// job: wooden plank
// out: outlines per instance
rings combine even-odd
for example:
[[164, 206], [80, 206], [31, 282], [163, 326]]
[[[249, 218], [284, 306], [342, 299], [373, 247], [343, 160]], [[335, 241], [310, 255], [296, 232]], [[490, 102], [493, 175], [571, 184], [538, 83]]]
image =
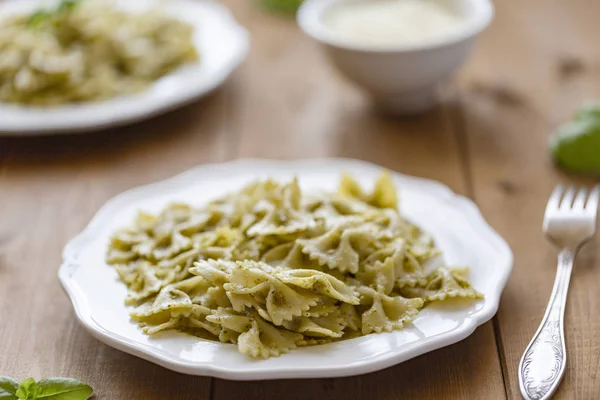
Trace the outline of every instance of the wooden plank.
[[0, 289], [0, 374], [17, 378], [60, 376], [77, 377], [95, 387], [98, 399], [150, 399], [183, 398], [206, 399], [210, 397], [211, 379], [184, 376], [113, 349], [94, 339], [78, 325], [67, 297], [62, 291], [57, 280], [57, 270], [61, 262], [61, 249], [68, 240], [82, 229], [97, 209], [111, 197], [126, 189], [173, 175], [200, 163], [227, 159], [232, 145], [224, 112], [228, 96], [226, 88], [210, 98], [176, 112], [128, 128], [78, 136], [12, 139], [0, 139]]
[[[496, 21], [480, 43], [475, 57], [462, 77], [463, 96], [462, 101], [464, 127], [467, 133], [469, 157], [475, 197], [484, 214], [507, 240], [513, 249], [516, 260], [514, 271], [503, 297], [498, 317], [498, 326], [508, 398], [519, 398], [517, 371], [519, 359], [540, 322], [551, 292], [556, 263], [556, 253], [540, 232], [545, 205], [552, 188], [559, 182], [593, 183], [598, 180], [570, 176], [555, 169], [547, 153], [547, 137], [557, 125], [568, 118], [582, 100], [600, 97], [600, 51], [596, 43], [600, 33], [597, 18], [600, 14], [600, 3], [578, 0], [566, 2], [534, 0], [528, 1], [507, 0], [496, 3], [497, 15]], [[594, 316], [600, 304], [596, 289], [600, 276], [599, 240], [589, 246], [578, 260], [572, 279], [565, 322], [568, 353], [567, 374], [556, 396], [560, 399], [600, 399], [598, 371], [600, 364], [600, 322]]]
[[[243, 83], [238, 86], [235, 100], [230, 103], [232, 123], [238, 135], [238, 155], [246, 157], [293, 158], [332, 156], [353, 157], [373, 162], [394, 170], [439, 180], [461, 193], [466, 192], [463, 166], [450, 112], [442, 107], [424, 116], [401, 119], [385, 119], [374, 114], [365, 98], [339, 78], [328, 65], [316, 45], [300, 32], [293, 21], [263, 13], [244, 0], [228, 0], [228, 4], [234, 9], [236, 16], [251, 30], [253, 47], [248, 61], [239, 76]], [[505, 394], [492, 326], [488, 323], [465, 341], [380, 372], [354, 378], [292, 381], [236, 382], [214, 379], [214, 399], [251, 398], [271, 399], [290, 398], [356, 399], [393, 398], [411, 399], [442, 398], [447, 399], [504, 398]]]

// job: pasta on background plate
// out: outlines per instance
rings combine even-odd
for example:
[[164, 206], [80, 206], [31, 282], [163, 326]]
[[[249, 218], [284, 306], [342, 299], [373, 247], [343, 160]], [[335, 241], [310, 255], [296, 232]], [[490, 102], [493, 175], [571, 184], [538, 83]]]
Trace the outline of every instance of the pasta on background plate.
[[344, 173], [337, 192], [302, 194], [296, 178], [284, 184], [273, 180], [256, 181], [201, 208], [179, 203], [171, 204], [157, 215], [140, 212], [133, 226], [118, 231], [111, 238], [107, 258], [128, 288], [126, 303], [135, 306], [131, 316], [147, 334], [173, 329], [225, 343], [237, 344], [239, 351], [252, 357], [266, 358], [280, 355], [300, 346], [315, 345], [370, 334], [400, 329], [412, 320], [427, 303], [456, 297], [474, 299], [482, 297], [470, 286], [467, 269], [440, 265], [441, 256], [431, 236], [403, 218], [398, 211], [397, 193], [390, 175], [383, 172], [368, 193], [350, 176]]
[[164, 9], [156, 6], [137, 12], [128, 11], [122, 7], [125, 1], [103, 0], [63, 0], [48, 8], [41, 8], [29, 14], [6, 17], [0, 14], [0, 102], [46, 107], [59, 106], [67, 104], [104, 101], [118, 96], [137, 93], [146, 89], [154, 82], [185, 64], [197, 62], [199, 57], [194, 41], [194, 26], [184, 21], [168, 16]]

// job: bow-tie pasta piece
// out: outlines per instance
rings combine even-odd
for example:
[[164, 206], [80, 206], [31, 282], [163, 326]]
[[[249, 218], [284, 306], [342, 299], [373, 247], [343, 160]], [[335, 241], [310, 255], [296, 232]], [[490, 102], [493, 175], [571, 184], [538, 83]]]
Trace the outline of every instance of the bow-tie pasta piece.
[[335, 312], [340, 308], [340, 304], [337, 300], [329, 298], [325, 298], [320, 300], [320, 301], [317, 305], [313, 306], [306, 311], [301, 314], [305, 317], [322, 317], [327, 316]]
[[368, 220], [376, 224], [380, 227], [381, 231], [380, 235], [391, 239], [396, 238], [401, 238], [409, 241], [414, 238], [417, 238], [421, 233], [420, 229], [402, 217], [396, 209], [381, 209], [379, 210], [370, 212], [365, 216]]
[[151, 238], [146, 232], [135, 229], [123, 229], [118, 231], [111, 237], [110, 242], [110, 247], [114, 249], [118, 249], [122, 251], [131, 251], [133, 247], [137, 244], [144, 242]]
[[273, 248], [281, 244], [280, 238], [273, 236], [258, 236], [251, 238], [247, 238], [235, 248], [232, 250], [232, 260], [241, 261], [250, 260], [255, 261], [259, 261], [261, 257]]
[[295, 317], [290, 321], [286, 321], [283, 323], [283, 327], [291, 331], [303, 334], [307, 337], [315, 337], [319, 338], [323, 337], [336, 338], [340, 338], [344, 335], [344, 331], [345, 326], [344, 321], [340, 314], [339, 309], [336, 312], [327, 316], [319, 317]]
[[174, 230], [171, 235], [164, 238], [161, 244], [155, 246], [152, 253], [152, 257], [157, 260], [169, 259], [183, 252], [192, 248], [193, 244], [191, 239], [182, 235], [182, 234]]
[[243, 285], [234, 283], [226, 283], [223, 287], [234, 311], [241, 312], [253, 308], [259, 311], [260, 315], [265, 315], [266, 319], [270, 320], [266, 310], [266, 305], [267, 297], [271, 289], [271, 284], [267, 280], [252, 287], [247, 287]]
[[321, 271], [297, 269], [298, 270], [280, 270], [275, 272], [275, 276], [284, 283], [306, 289], [314, 293], [344, 302], [350, 304], [359, 304], [359, 300], [354, 289], [338, 279]]
[[235, 247], [244, 241], [244, 235], [240, 230], [225, 226], [223, 227], [219, 227], [212, 230], [197, 232], [190, 237], [195, 248], [199, 248], [201, 249], [214, 247], [219, 248], [233, 248]]
[[225, 212], [230, 226], [246, 231], [249, 226], [256, 221], [256, 216], [254, 216], [253, 210], [257, 203], [274, 197], [277, 189], [281, 185], [273, 180], [265, 180], [253, 182], [247, 185], [238, 192], [230, 194], [212, 202], [209, 207]]
[[209, 230], [215, 229], [223, 219], [224, 215], [221, 211], [211, 209], [205, 210], [193, 210], [188, 219], [179, 223], [175, 227], [175, 229], [185, 236], [190, 237], [198, 233]]
[[375, 209], [367, 204], [355, 199], [335, 194], [321, 198], [313, 199], [310, 204], [305, 205], [307, 209], [311, 210], [312, 214], [316, 220], [322, 222], [326, 228], [330, 229], [341, 224], [360, 223], [365, 220], [365, 216], [373, 212]]
[[[188, 269], [192, 266], [194, 261], [198, 260], [200, 256], [200, 251], [197, 249], [192, 249], [178, 255], [171, 259], [160, 260], [156, 265], [148, 261], [143, 261], [150, 266], [154, 274], [161, 282], [161, 288], [172, 283], [182, 281], [190, 276]], [[119, 271], [119, 266], [116, 266], [117, 270]]]
[[252, 327], [253, 318], [247, 313], [240, 313], [230, 308], [219, 307], [211, 312], [211, 315], [207, 316], [207, 321], [220, 326], [225, 329], [239, 333], [248, 332]]
[[156, 241], [158, 245], [162, 245], [164, 240], [166, 240], [173, 232], [177, 224], [182, 223], [188, 220], [192, 212], [192, 207], [186, 204], [180, 203], [171, 203], [158, 215], [155, 223], [151, 231], [151, 235]]
[[255, 205], [254, 211], [258, 216], [257, 222], [250, 227], [247, 231], [247, 235], [251, 237], [260, 235], [264, 236], [273, 235], [287, 235], [312, 229], [316, 227], [316, 223], [310, 214], [304, 212], [300, 207], [301, 192], [296, 179], [291, 182], [274, 190], [277, 195], [270, 200], [262, 200]]
[[[154, 299], [139, 306], [132, 311], [131, 315], [134, 319], [143, 320], [152, 317], [160, 319], [165, 316], [170, 318], [171, 314], [171, 310], [181, 309], [190, 310], [193, 304], [188, 294], [176, 287], [178, 285], [169, 285], [162, 289]], [[203, 284], [207, 283], [202, 278], [194, 277], [193, 280]]]
[[134, 221], [134, 225], [136, 230], [143, 232], [151, 236], [151, 234], [158, 221], [157, 216], [143, 211], [139, 211]]
[[219, 329], [212, 324], [208, 323], [205, 319], [211, 312], [209, 308], [194, 303], [192, 299], [201, 293], [205, 293], [211, 288], [208, 282], [200, 277], [194, 277], [189, 279], [164, 287], [159, 293], [154, 300], [145, 303], [135, 309], [131, 314], [132, 318], [142, 323], [143, 328], [146, 333], [151, 334], [167, 329], [175, 327], [187, 327], [204, 329], [213, 334], [219, 334]]
[[337, 269], [343, 272], [348, 272], [354, 274], [358, 272], [360, 259], [365, 256], [371, 251], [377, 248], [377, 233], [368, 227], [370, 226], [349, 227], [341, 225], [322, 235], [311, 239], [305, 239], [297, 241], [302, 245], [302, 252], [307, 254], [311, 260], [317, 261], [320, 265], [325, 266], [331, 269]]
[[207, 321], [220, 327], [220, 331], [217, 336], [219, 340], [224, 343], [228, 343], [237, 344], [240, 333], [246, 332], [252, 328], [252, 318], [248, 315], [237, 313], [230, 308], [220, 307], [212, 311], [212, 313], [206, 317]]
[[136, 243], [131, 247], [131, 251], [139, 258], [142, 258], [154, 262], [160, 260], [168, 259], [191, 248], [192, 244], [191, 240], [176, 231], [170, 231], [169, 233], [163, 234], [159, 237], [155, 237], [147, 236], [145, 240], [140, 241]]
[[398, 204], [397, 194], [396, 189], [390, 174], [386, 172], [380, 174], [376, 182], [373, 190], [371, 194], [365, 193], [358, 182], [348, 174], [343, 174], [338, 191], [341, 195], [357, 199], [377, 208], [389, 208], [396, 209]]
[[244, 240], [242, 233], [238, 230], [227, 227], [220, 227], [213, 231], [202, 232], [194, 235], [191, 238], [194, 248], [199, 249], [199, 256], [204, 259], [231, 259], [235, 250]]
[[410, 246], [408, 250], [420, 263], [424, 263], [433, 258], [441, 256], [440, 250], [436, 248], [434, 240], [432, 236], [419, 230], [410, 240]]
[[428, 302], [445, 300], [449, 298], [459, 298], [476, 299], [484, 297], [474, 289], [473, 289], [467, 278], [469, 271], [465, 268], [452, 268], [442, 267], [437, 269], [425, 278], [427, 283], [421, 286], [413, 287], [407, 287], [397, 290], [404, 296], [414, 298], [420, 298]]
[[408, 286], [413, 287], [419, 283], [425, 282], [425, 274], [422, 266], [406, 249], [406, 242], [402, 239], [397, 239], [381, 249], [376, 251], [366, 258], [356, 276], [358, 280], [371, 287], [386, 294], [390, 294], [395, 287], [401, 287]]
[[151, 241], [151, 237], [147, 233], [138, 231], [139, 230], [127, 228], [129, 229], [121, 229], [111, 236], [109, 247], [107, 253], [107, 262], [110, 264], [125, 264], [136, 260], [139, 258], [139, 254], [135, 251], [135, 247], [141, 243]]
[[303, 335], [278, 328], [263, 320], [256, 314], [252, 314], [254, 318], [251, 329], [241, 334], [238, 338], [238, 347], [241, 352], [255, 358], [267, 358], [287, 353], [298, 346], [297, 343], [303, 339]]
[[108, 264], [115, 265], [125, 264], [130, 263], [135, 261], [140, 257], [133, 251], [126, 251], [115, 248], [111, 248], [107, 253], [106, 260]]
[[367, 334], [374, 332], [390, 331], [401, 328], [412, 320], [418, 313], [424, 302], [419, 298], [410, 299], [399, 296], [391, 297], [364, 286], [357, 288], [361, 295], [361, 306], [367, 309], [361, 314], [362, 333]]
[[170, 259], [160, 260], [156, 265], [156, 266], [165, 270], [172, 270], [179, 271], [184, 270], [187, 274], [187, 269], [193, 265], [193, 262], [199, 259], [201, 255], [201, 250], [197, 248], [192, 248]]
[[278, 281], [271, 282], [271, 288], [266, 299], [266, 310], [269, 318], [264, 318], [271, 321], [276, 325], [280, 325], [285, 321], [291, 320], [294, 317], [300, 316], [318, 304], [319, 297], [309, 292], [298, 289], [294, 289]]
[[[209, 210], [201, 210], [195, 209], [188, 205], [180, 203], [172, 203], [161, 213], [157, 216], [153, 225], [149, 232], [158, 247], [168, 246], [169, 242], [173, 241], [172, 237], [176, 232], [183, 237], [189, 238], [195, 234], [207, 230], [214, 230], [224, 216], [220, 213]], [[138, 222], [138, 229], [141, 229]]]
[[226, 343], [237, 344], [240, 333], [230, 330], [226, 328], [222, 328], [218, 336], [219, 341], [223, 343]]
[[221, 331], [219, 327], [207, 321], [206, 318], [210, 313], [210, 309], [197, 305], [192, 305], [190, 311], [179, 315], [177, 310], [171, 312], [172, 316], [167, 322], [155, 324], [156, 318], [149, 318], [145, 320], [139, 319], [142, 330], [146, 333], [150, 335], [163, 331], [171, 329], [178, 329], [184, 331], [191, 331], [197, 333], [201, 332], [202, 336], [213, 337], [219, 335]]
[[231, 303], [229, 298], [223, 286], [212, 286], [204, 293], [198, 293], [192, 300], [195, 304], [199, 304], [211, 309], [214, 309], [218, 307], [231, 307]]
[[138, 261], [128, 264], [119, 264], [114, 267], [122, 281], [129, 285], [129, 288], [125, 303], [129, 305], [134, 305], [145, 299], [154, 295], [159, 292], [169, 279], [161, 279], [157, 274], [157, 268], [147, 261]]
[[297, 242], [288, 242], [274, 247], [268, 251], [261, 257], [261, 261], [273, 266], [298, 269], [305, 268], [311, 268], [313, 263], [302, 251], [302, 247]]
[[195, 275], [203, 277], [205, 279], [213, 285], [217, 286], [221, 286], [226, 283], [229, 282], [231, 273], [237, 266], [235, 262], [210, 259], [208, 260], [201, 260], [195, 263], [193, 267], [189, 269], [189, 272]]
[[[263, 318], [280, 326], [284, 320], [290, 320], [294, 317], [300, 316], [318, 303], [321, 298], [318, 294], [288, 285], [276, 277], [276, 269], [263, 263], [247, 261], [237, 263], [237, 268], [232, 270], [230, 281], [233, 285], [225, 285], [234, 296], [229, 296], [237, 302], [240, 301], [240, 296], [247, 296], [246, 302], [252, 305]], [[268, 292], [264, 298], [264, 292], [267, 287], [264, 283], [268, 283]], [[256, 301], [264, 299], [264, 304], [257, 305]], [[253, 289], [252, 291], [243, 290], [244, 288]], [[233, 290], [237, 289], [237, 293]]]
[[251, 312], [239, 313], [230, 309], [218, 309], [211, 315], [207, 317], [207, 320], [231, 332], [237, 333], [219, 337], [227, 340], [234, 336], [240, 352], [255, 358], [267, 358], [286, 353], [297, 347], [297, 343], [303, 339], [302, 335], [276, 327], [265, 321], [256, 312]]
[[361, 331], [362, 326], [362, 322], [361, 318], [356, 309], [356, 306], [344, 303], [339, 306], [340, 315], [342, 319], [346, 331], [350, 330], [355, 332]]

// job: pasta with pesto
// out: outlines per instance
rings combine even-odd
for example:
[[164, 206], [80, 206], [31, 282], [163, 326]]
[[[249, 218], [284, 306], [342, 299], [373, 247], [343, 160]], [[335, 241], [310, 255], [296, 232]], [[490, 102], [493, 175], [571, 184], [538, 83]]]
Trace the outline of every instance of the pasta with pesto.
[[482, 297], [469, 283], [467, 269], [444, 265], [432, 237], [399, 215], [396, 189], [390, 174], [383, 172], [371, 192], [365, 191], [351, 175], [343, 174], [339, 189], [333, 193], [303, 194], [296, 178], [285, 184], [270, 180], [253, 182], [240, 190], [199, 207], [178, 203], [171, 204], [157, 215], [140, 212], [133, 225], [116, 232], [109, 243], [107, 259], [128, 289], [126, 303], [135, 307], [130, 315], [147, 335], [174, 329], [204, 338], [237, 345], [240, 352], [251, 357], [265, 358], [282, 355], [296, 348], [400, 329], [412, 321], [427, 304], [455, 298], [476, 299]]

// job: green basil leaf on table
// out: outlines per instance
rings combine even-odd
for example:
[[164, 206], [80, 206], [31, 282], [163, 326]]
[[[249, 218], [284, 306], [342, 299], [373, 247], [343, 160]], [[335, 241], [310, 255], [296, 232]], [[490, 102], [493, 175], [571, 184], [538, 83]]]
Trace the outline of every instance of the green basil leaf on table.
[[9, 377], [4, 376], [0, 376], [0, 400], [17, 400], [18, 398], [16, 395], [19, 386], [18, 382]]
[[91, 396], [93, 389], [88, 385], [76, 379], [66, 378], [51, 378], [40, 380], [37, 384], [37, 395], [36, 400], [84, 400]]
[[55, 378], [43, 379], [37, 382], [32, 378], [28, 378], [20, 383], [8, 377], [0, 376], [0, 400], [86, 400], [92, 395], [93, 389], [88, 385], [76, 379], [68, 378]]
[[550, 148], [553, 156], [557, 164], [565, 169], [576, 172], [597, 174], [600, 173], [600, 102], [584, 104], [577, 112], [572, 120], [559, 127], [555, 134], [551, 137], [550, 144]]
[[21, 382], [16, 392], [16, 396], [20, 399], [25, 400], [36, 400], [37, 384], [33, 378], [28, 378]]

